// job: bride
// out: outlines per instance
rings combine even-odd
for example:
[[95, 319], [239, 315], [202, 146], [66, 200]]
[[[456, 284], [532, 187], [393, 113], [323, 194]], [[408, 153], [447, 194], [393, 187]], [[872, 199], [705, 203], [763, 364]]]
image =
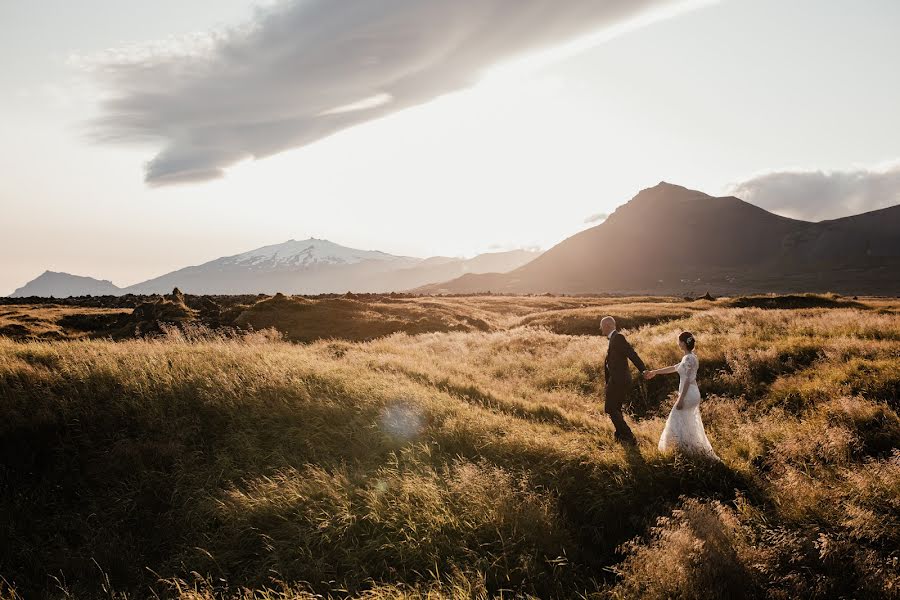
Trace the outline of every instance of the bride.
[[670, 413], [658, 444], [660, 451], [676, 450], [681, 452], [700, 454], [718, 460], [705, 433], [699, 409], [701, 397], [696, 380], [699, 363], [697, 356], [693, 352], [696, 338], [689, 332], [682, 332], [677, 339], [684, 356], [679, 364], [655, 370], [646, 371], [644, 377], [649, 380], [658, 375], [680, 373], [680, 382], [678, 399]]

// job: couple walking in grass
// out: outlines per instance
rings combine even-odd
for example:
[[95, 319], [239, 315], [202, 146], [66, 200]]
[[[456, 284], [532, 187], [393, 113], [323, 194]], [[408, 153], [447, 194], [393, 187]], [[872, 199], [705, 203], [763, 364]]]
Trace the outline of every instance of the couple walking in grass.
[[601, 332], [610, 340], [605, 364], [606, 395], [604, 408], [615, 426], [615, 439], [624, 445], [636, 447], [636, 438], [625, 421], [622, 411], [631, 382], [628, 361], [632, 362], [646, 380], [661, 375], [678, 373], [680, 377], [677, 400], [671, 410], [658, 444], [660, 451], [679, 451], [685, 453], [699, 454], [718, 459], [705, 433], [699, 409], [701, 397], [696, 380], [699, 362], [694, 352], [695, 340], [691, 332], [682, 332], [678, 337], [678, 345], [684, 356], [678, 364], [649, 371], [635, 350], [618, 330], [614, 318], [607, 315], [601, 321]]

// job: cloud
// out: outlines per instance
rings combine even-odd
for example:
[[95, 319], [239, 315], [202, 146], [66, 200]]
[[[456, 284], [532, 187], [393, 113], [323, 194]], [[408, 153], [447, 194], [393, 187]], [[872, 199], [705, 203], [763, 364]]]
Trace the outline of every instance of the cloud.
[[585, 219], [583, 223], [588, 224], [599, 223], [605, 221], [608, 217], [608, 213], [598, 213], [590, 216]]
[[637, 22], [664, 17], [703, 3], [693, 0], [383, 0], [286, 0], [258, 9], [250, 23], [224, 32], [197, 35], [109, 51], [88, 59], [73, 58], [72, 63], [91, 69], [109, 91], [92, 126], [92, 137], [106, 143], [152, 142], [162, 149], [146, 166], [146, 181], [152, 185], [203, 180], [222, 176], [225, 168], [245, 158], [258, 158], [306, 145], [339, 131], [474, 85], [485, 70], [499, 63]]
[[809, 171], [793, 170], [763, 173], [742, 182], [729, 186], [728, 193], [781, 215], [799, 219], [817, 221], [844, 217], [900, 204], [900, 160], [880, 166], [843, 171]]

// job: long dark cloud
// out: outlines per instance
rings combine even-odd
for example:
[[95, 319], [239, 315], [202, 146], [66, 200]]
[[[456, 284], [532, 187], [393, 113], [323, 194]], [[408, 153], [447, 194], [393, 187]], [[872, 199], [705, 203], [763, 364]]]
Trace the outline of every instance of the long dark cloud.
[[786, 171], [765, 173], [730, 186], [729, 193], [772, 212], [794, 218], [817, 221], [843, 217], [900, 204], [900, 161], [880, 168], [865, 168], [843, 171]]
[[335, 132], [471, 86], [488, 67], [521, 54], [565, 43], [660, 11], [675, 10], [698, 2], [685, 0], [293, 0], [258, 10], [255, 18], [246, 26], [219, 34], [199, 52], [154, 53], [107, 62], [99, 70], [112, 95], [104, 104], [93, 130], [96, 137], [107, 142], [155, 142], [162, 149], [146, 166], [146, 180], [153, 185], [221, 177], [224, 168], [248, 157], [260, 158], [316, 141]]

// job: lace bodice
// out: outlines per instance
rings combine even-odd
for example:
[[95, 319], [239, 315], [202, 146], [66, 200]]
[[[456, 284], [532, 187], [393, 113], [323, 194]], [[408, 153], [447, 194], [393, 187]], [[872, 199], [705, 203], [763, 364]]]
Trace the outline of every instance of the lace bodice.
[[696, 384], [696, 379], [699, 365], [699, 361], [696, 355], [692, 352], [685, 355], [679, 364], [677, 370], [681, 378], [681, 383], [684, 385]]

